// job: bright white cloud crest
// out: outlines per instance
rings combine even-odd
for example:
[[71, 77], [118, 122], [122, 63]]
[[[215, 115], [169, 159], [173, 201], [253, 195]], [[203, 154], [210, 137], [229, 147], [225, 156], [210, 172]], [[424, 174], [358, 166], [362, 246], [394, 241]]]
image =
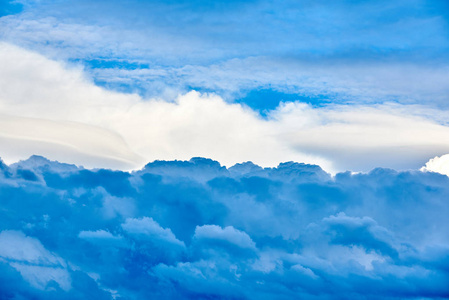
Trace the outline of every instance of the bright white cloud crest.
[[[10, 162], [35, 154], [40, 154], [51, 158], [84, 165], [88, 167], [104, 167], [129, 169], [141, 167], [145, 162], [157, 159], [188, 159], [194, 156], [211, 157], [228, 166], [240, 162], [250, 160], [264, 166], [273, 166], [283, 161], [296, 161], [319, 164], [325, 169], [332, 172], [345, 170], [364, 171], [378, 166], [404, 169], [421, 167], [430, 157], [449, 153], [449, 129], [427, 117], [418, 115], [416, 106], [382, 105], [368, 107], [335, 105], [317, 108], [301, 103], [285, 103], [269, 113], [268, 119], [262, 119], [257, 113], [242, 105], [227, 103], [218, 96], [193, 92], [171, 99], [144, 99], [134, 94], [124, 94], [105, 90], [92, 83], [80, 68], [50, 60], [36, 53], [3, 42], [0, 46], [1, 56], [0, 85], [1, 143], [0, 150], [5, 161]], [[438, 116], [446, 113], [439, 111]]]
[[439, 157], [438, 156], [433, 158], [429, 160], [426, 164], [421, 170], [424, 171], [428, 171], [440, 173], [449, 176], [449, 154], [447, 154]]

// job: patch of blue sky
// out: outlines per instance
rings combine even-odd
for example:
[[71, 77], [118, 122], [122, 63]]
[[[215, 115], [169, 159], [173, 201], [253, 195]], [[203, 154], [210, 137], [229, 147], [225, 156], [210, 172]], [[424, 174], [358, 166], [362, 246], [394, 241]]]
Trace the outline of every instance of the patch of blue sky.
[[253, 109], [261, 114], [261, 116], [266, 117], [268, 112], [277, 108], [281, 102], [299, 102], [306, 103], [314, 107], [318, 107], [323, 106], [331, 102], [331, 98], [327, 95], [320, 95], [308, 96], [295, 93], [288, 93], [279, 91], [268, 87], [269, 88], [264, 88], [251, 90], [246, 92], [243, 97], [235, 100], [236, 103], [241, 103], [246, 105]]
[[108, 58], [94, 58], [96, 59], [75, 60], [72, 61], [75, 62], [82, 62], [86, 67], [90, 68], [111, 69], [118, 68], [118, 69], [133, 70], [145, 68], [149, 68], [149, 65], [145, 63], [142, 63], [125, 60], [120, 60]]
[[8, 15], [16, 14], [21, 12], [23, 8], [23, 5], [20, 3], [16, 1], [11, 1], [5, 0], [7, 1], [2, 1], [0, 4], [0, 17]]

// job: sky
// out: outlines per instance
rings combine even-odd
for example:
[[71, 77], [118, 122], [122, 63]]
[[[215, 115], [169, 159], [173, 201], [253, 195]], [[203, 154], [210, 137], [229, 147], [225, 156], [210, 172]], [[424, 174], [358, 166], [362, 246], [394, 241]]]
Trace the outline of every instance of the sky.
[[158, 159], [189, 159], [196, 156], [212, 158], [229, 167], [236, 163], [250, 161], [266, 167], [274, 167], [281, 162], [294, 161], [318, 164], [332, 174], [343, 171], [366, 172], [379, 166], [400, 170], [419, 169], [431, 159], [449, 153], [448, 114], [449, 46], [447, 1], [281, 1], [126, 1], [14, 1], [2, 1], [0, 12], [0, 56], [2, 67], [0, 71], [0, 114], [4, 116], [0, 134], [2, 159], [9, 164], [34, 154], [91, 168], [100, 167], [127, 170], [140, 169], [145, 163]]
[[449, 297], [448, 282], [449, 235], [447, 231], [449, 156], [449, 2], [445, 0], [284, 0], [209, 0], [129, 0], [1, 0], [0, 11], [0, 299], [298, 299], [443, 299]]

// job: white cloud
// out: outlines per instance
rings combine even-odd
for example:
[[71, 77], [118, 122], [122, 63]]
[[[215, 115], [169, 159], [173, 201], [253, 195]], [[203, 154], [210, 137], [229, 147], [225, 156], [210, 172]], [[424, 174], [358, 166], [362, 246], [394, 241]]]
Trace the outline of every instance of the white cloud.
[[[275, 165], [282, 160], [305, 160], [325, 163], [325, 161], [298, 153], [289, 149], [277, 141], [275, 134], [266, 122], [258, 118], [255, 113], [238, 105], [229, 105], [217, 96], [203, 96], [193, 92], [177, 98], [175, 102], [168, 102], [154, 99], [144, 100], [135, 95], [127, 95], [103, 90], [87, 80], [81, 70], [68, 68], [62, 64], [45, 58], [35, 53], [3, 43], [0, 48], [3, 67], [0, 74], [0, 112], [8, 115], [32, 118], [35, 126], [39, 127], [42, 120], [55, 122], [52, 136], [66, 136], [64, 141], [74, 148], [80, 148], [95, 157], [100, 151], [95, 146], [105, 129], [120, 135], [133, 151], [129, 151], [119, 139], [109, 139], [109, 145], [99, 142], [120, 159], [134, 162], [134, 167], [139, 167], [142, 163], [138, 155], [143, 156], [147, 161], [157, 159], [187, 159], [194, 156], [212, 157], [225, 164], [232, 164], [243, 161], [252, 160], [263, 165]], [[86, 147], [76, 145], [77, 141], [69, 142], [71, 136], [66, 134], [64, 129], [58, 129], [60, 123], [69, 121], [79, 123], [78, 130], [83, 130], [91, 135], [77, 134], [85, 137], [78, 142]], [[44, 140], [48, 132], [48, 128], [42, 128], [44, 136], [39, 132], [32, 136], [34, 140]], [[97, 126], [98, 136], [93, 127], [87, 128], [82, 125]], [[123, 167], [111, 162], [110, 167]], [[11, 134], [7, 127], [4, 135]], [[10, 161], [10, 157], [4, 157], [5, 161]], [[41, 147], [48, 148], [40, 142]]]
[[437, 156], [431, 159], [426, 163], [424, 167], [421, 168], [422, 171], [428, 171], [440, 173], [449, 176], [449, 154], [445, 154], [447, 155]]
[[387, 167], [401, 169], [418, 169], [432, 154], [441, 154], [449, 152], [449, 128], [420, 115], [419, 111], [414, 110], [420, 107], [397, 105], [389, 104], [370, 106], [353, 105], [353, 106], [334, 105], [322, 108], [314, 109], [302, 103], [289, 103], [280, 106], [272, 115], [280, 139], [297, 149], [307, 153], [314, 153], [331, 160], [337, 170], [345, 170], [364, 171], [377, 167]]
[[191, 92], [173, 99], [144, 99], [134, 94], [123, 94], [106, 90], [94, 85], [82, 70], [60, 62], [50, 60], [38, 54], [3, 42], [0, 46], [0, 61], [3, 66], [0, 72], [1, 156], [8, 163], [35, 153], [72, 163], [83, 164], [88, 167], [107, 167], [127, 169], [140, 167], [146, 162], [157, 159], [188, 159], [195, 156], [210, 157], [228, 166], [243, 161], [252, 161], [263, 166], [274, 166], [283, 161], [294, 161], [318, 164], [330, 172], [346, 170], [365, 171], [378, 166], [403, 169], [419, 167], [431, 157], [449, 152], [449, 128], [429, 118], [433, 110], [438, 115], [435, 120], [441, 120], [445, 112], [417, 106], [396, 105], [356, 106], [335, 105], [318, 108], [299, 103], [286, 103], [270, 113], [268, 120], [262, 119], [254, 111], [238, 104], [229, 104], [218, 96]]
[[144, 163], [143, 159], [131, 150], [121, 136], [114, 132], [100, 127], [78, 122], [70, 122], [61, 120], [57, 121], [39, 118], [39, 111], [34, 118], [26, 117], [22, 117], [0, 114], [0, 150], [2, 158], [9, 163], [37, 154], [57, 160], [62, 161], [66, 161], [90, 167], [104, 167], [115, 166], [119, 168], [127, 169], [135, 167], [136, 163]]

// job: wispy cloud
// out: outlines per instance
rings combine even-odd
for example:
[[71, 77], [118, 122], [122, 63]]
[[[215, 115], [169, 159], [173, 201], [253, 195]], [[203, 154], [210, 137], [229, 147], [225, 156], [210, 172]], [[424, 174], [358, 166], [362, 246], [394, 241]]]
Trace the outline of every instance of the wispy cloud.
[[212, 90], [231, 101], [252, 89], [267, 88], [304, 95], [330, 95], [334, 101], [379, 102], [395, 100], [405, 103], [428, 103], [434, 105], [445, 105], [447, 98], [446, 82], [448, 77], [447, 56], [449, 41], [446, 34], [448, 21], [445, 4], [440, 1], [398, 1], [345, 1], [334, 3], [319, 1], [285, 1], [281, 4], [270, 1], [240, 1], [207, 3], [202, 1], [130, 1], [126, 5], [108, 1], [96, 1], [95, 6], [86, 0], [69, 3], [62, 1], [27, 1], [23, 13], [3, 17], [0, 21], [4, 29], [0, 37], [4, 40], [41, 52], [54, 58], [75, 61], [87, 66], [98, 83], [113, 89], [135, 91], [147, 96], [170, 95], [188, 91], [192, 87]]

